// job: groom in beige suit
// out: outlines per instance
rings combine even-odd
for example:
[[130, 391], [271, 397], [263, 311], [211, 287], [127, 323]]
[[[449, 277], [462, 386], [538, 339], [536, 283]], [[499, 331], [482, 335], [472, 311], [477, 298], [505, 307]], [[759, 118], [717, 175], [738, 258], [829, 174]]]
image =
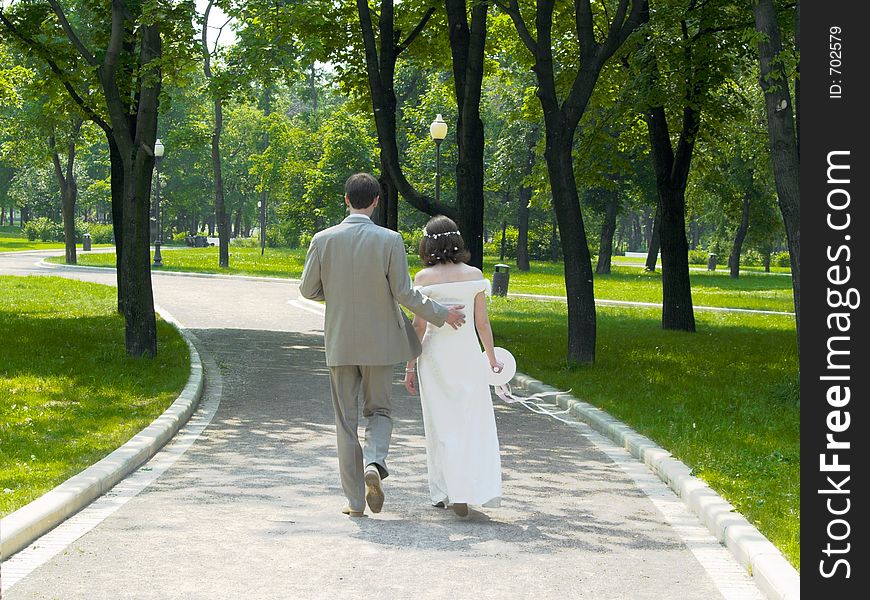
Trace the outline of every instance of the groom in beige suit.
[[[345, 185], [345, 199], [350, 215], [340, 224], [317, 233], [310, 244], [299, 290], [304, 298], [326, 301], [325, 328], [325, 349], [336, 421], [338, 457], [342, 487], [349, 503], [343, 512], [354, 517], [363, 516], [366, 502], [373, 513], [380, 512], [384, 499], [381, 480], [388, 476], [386, 461], [392, 431], [391, 390], [395, 363], [408, 361], [421, 353], [420, 341], [398, 304], [437, 326], [448, 324], [456, 329], [464, 322], [463, 305], [446, 307], [431, 300], [412, 288], [404, 244], [400, 234], [372, 223], [371, 216], [379, 201], [379, 183], [367, 172], [351, 175]], [[363, 414], [367, 419], [364, 450], [358, 438], [358, 397], [362, 391]]]

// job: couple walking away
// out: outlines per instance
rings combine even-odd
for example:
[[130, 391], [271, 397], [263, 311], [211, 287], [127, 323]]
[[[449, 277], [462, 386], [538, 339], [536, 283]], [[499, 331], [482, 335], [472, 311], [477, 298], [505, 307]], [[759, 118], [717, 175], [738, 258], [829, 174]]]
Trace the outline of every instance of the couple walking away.
[[[392, 431], [391, 394], [395, 363], [406, 362], [404, 385], [411, 394], [420, 393], [426, 439], [428, 478], [433, 506], [451, 507], [460, 517], [468, 514], [468, 505], [499, 506], [501, 494], [500, 457], [494, 414], [478, 339], [483, 346], [491, 369], [498, 373], [504, 366], [496, 359], [486, 303], [488, 284], [480, 270], [464, 263], [469, 256], [455, 222], [444, 216], [433, 217], [425, 227], [419, 253], [426, 267], [418, 273], [412, 286], [402, 235], [372, 222], [371, 216], [379, 201], [378, 181], [367, 173], [352, 174], [345, 184], [345, 201], [350, 214], [340, 224], [317, 233], [311, 241], [299, 289], [302, 297], [326, 302], [324, 336], [332, 399], [335, 413], [340, 480], [349, 505], [342, 511], [352, 517], [363, 517], [366, 503], [373, 514], [381, 511], [384, 501], [383, 481], [389, 474], [386, 463]], [[364, 449], [358, 439], [359, 397], [366, 422]], [[405, 315], [400, 304], [415, 314], [413, 324]]]

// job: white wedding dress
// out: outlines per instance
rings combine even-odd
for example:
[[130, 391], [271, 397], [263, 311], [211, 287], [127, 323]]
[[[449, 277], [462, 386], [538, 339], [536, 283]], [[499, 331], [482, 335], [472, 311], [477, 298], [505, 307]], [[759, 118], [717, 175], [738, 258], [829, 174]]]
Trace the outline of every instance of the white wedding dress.
[[449, 504], [462, 503], [490, 507], [499, 506], [501, 497], [501, 470], [498, 439], [490, 389], [485, 377], [489, 364], [480, 348], [474, 324], [474, 299], [479, 292], [489, 292], [489, 282], [483, 279], [426, 285], [419, 288], [424, 294], [443, 305], [465, 304], [466, 323], [456, 330], [447, 325], [439, 327], [429, 324], [422, 341], [422, 352], [417, 364], [419, 386], [426, 438], [428, 477], [432, 502]]

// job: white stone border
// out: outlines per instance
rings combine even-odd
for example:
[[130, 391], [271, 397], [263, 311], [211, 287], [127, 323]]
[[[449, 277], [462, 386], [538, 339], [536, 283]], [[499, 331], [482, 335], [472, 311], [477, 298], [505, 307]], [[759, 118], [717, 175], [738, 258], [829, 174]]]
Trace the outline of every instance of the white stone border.
[[174, 325], [183, 336], [189, 348], [191, 369], [187, 384], [172, 405], [161, 415], [127, 442], [104, 458], [23, 507], [0, 519], [0, 559], [5, 560], [101, 496], [157, 453], [189, 419], [199, 402], [203, 392], [204, 374], [201, 358], [190, 338], [171, 316], [155, 306], [156, 311], [168, 322]]
[[738, 561], [750, 574], [762, 592], [771, 600], [796, 600], [800, 598], [800, 576], [775, 546], [725, 500], [700, 479], [691, 475], [691, 469], [648, 438], [640, 434], [602, 410], [520, 372], [511, 382], [533, 393], [546, 393], [554, 395], [559, 406], [627, 450], [630, 454], [643, 463], [676, 493], [717, 539], [728, 548]]

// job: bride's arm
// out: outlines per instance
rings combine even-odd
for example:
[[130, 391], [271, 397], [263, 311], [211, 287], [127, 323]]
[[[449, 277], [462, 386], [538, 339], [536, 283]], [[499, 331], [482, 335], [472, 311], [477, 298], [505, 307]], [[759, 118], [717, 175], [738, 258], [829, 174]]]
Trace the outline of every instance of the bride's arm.
[[493, 335], [488, 316], [486, 296], [485, 292], [481, 292], [476, 295], [474, 303], [474, 308], [475, 324], [478, 336], [483, 346], [491, 366], [495, 367], [500, 364], [495, 357]]
[[[416, 358], [415, 358], [408, 361], [406, 365], [404, 384], [409, 393], [415, 396], [417, 392], [415, 375], [416, 373]], [[427, 321], [420, 317], [415, 315], [412, 324], [415, 331], [419, 339], [422, 340], [424, 334], [427, 326]]]

